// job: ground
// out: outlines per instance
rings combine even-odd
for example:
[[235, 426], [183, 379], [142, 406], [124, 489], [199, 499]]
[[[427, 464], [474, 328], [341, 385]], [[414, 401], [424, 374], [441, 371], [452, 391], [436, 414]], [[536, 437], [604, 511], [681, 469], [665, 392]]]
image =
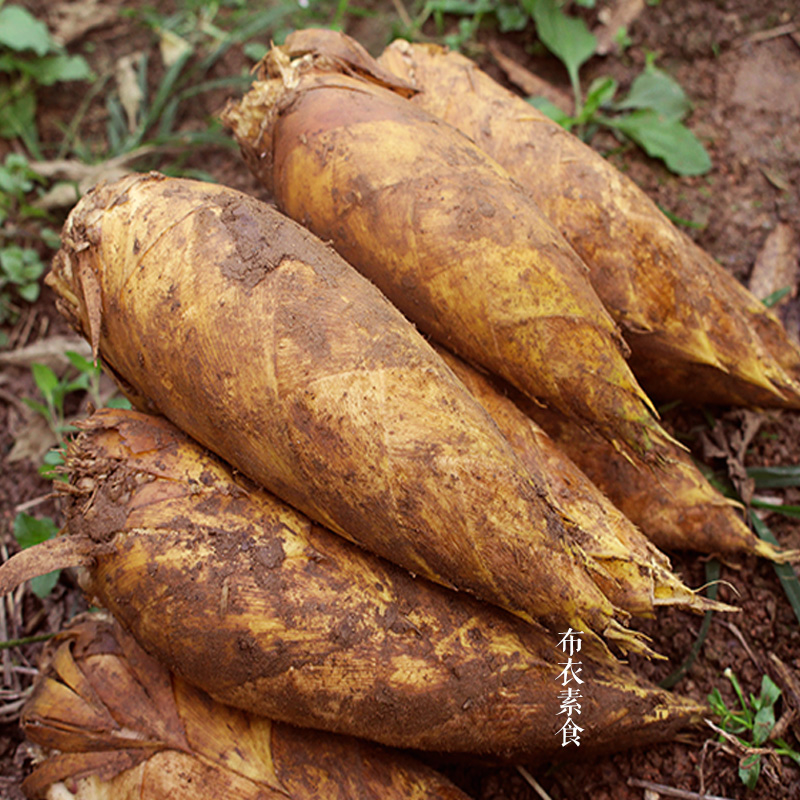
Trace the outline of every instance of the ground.
[[[767, 241], [777, 231], [788, 237], [788, 263], [796, 265], [800, 226], [800, 23], [793, 0], [688, 0], [682, 3], [647, 3], [629, 27], [630, 45], [625, 53], [593, 58], [581, 73], [585, 85], [599, 75], [612, 75], [625, 87], [641, 69], [648, 51], [679, 81], [695, 106], [687, 123], [706, 145], [715, 165], [709, 174], [698, 178], [679, 178], [632, 146], [619, 149], [610, 137], [596, 136], [595, 146], [616, 150], [609, 156], [668, 211], [696, 225], [684, 230], [745, 284]], [[756, 558], [738, 558], [723, 564], [720, 598], [743, 609], [733, 619], [715, 615], [700, 654], [675, 690], [701, 700], [716, 686], [730, 704], [735, 699], [722, 670], [732, 666], [747, 693], [758, 694], [763, 674], [770, 674], [784, 691], [777, 708], [785, 738], [796, 747], [800, 695], [790, 676], [800, 676], [800, 629], [772, 565]], [[711, 729], [700, 728], [671, 743], [588, 761], [575, 754], [571, 763], [530, 771], [552, 800], [648, 798], [646, 782], [716, 797], [761, 799], [800, 797], [800, 770], [787, 759], [770, 759], [755, 789], [747, 791], [737, 776], [737, 753], [720, 745]], [[49, 496], [50, 485], [36, 473], [40, 455], [11, 461], [10, 456], [26, 430], [23, 398], [37, 394], [28, 367], [4, 363], [0, 365], [0, 540], [9, 553], [17, 548], [10, 529], [18, 510], [59, 518], [58, 504]], [[746, 454], [746, 466], [800, 464], [800, 412], [761, 412], [746, 418], [733, 409], [678, 409], [666, 414], [666, 421], [703, 458], [697, 431], [715, 419], [729, 439], [754, 419], [760, 427]], [[15, 800], [22, 796], [18, 785], [30, 767], [30, 754], [18, 731], [15, 702], [30, 684], [40, 644], [3, 651], [0, 732], [0, 796]], [[7, 598], [0, 617], [0, 639], [53, 632], [85, 604], [67, 573], [44, 602], [24, 589]], [[631, 661], [637, 672], [658, 682], [685, 662], [703, 620], [683, 612], [669, 611], [643, 626], [668, 662]], [[477, 800], [522, 800], [539, 796], [519, 770], [488, 765], [471, 766], [436, 763]], [[124, 16], [86, 33], [74, 46], [88, 54], [98, 72], [111, 61], [146, 45], [148, 33]], [[53, 296], [45, 289], [39, 301], [25, 309], [15, 325], [6, 327], [12, 349], [70, 332], [54, 309]], [[498, 40], [507, 55], [566, 89], [565, 75], [557, 60], [527, 51], [533, 31], [501, 36], [487, 29], [478, 35], [481, 45]], [[44, 141], [55, 140], [81, 98], [81, 90], [45, 92], [39, 120]], [[257, 191], [233, 152], [211, 149], [194, 159], [219, 180], [249, 191]], [[348, 29], [377, 54], [386, 42], [388, 26], [375, 17], [350, 21]], [[670, 553], [674, 567], [687, 584], [696, 588], [705, 582], [705, 559], [685, 553]], [[198, 101], [184, 124], [200, 128], [224, 101], [224, 90]], [[787, 547], [800, 547], [799, 525], [774, 513], [765, 521]], [[779, 310], [792, 336], [800, 331], [797, 301], [790, 298]], [[499, 80], [508, 80], [482, 47], [471, 51]], [[101, 103], [87, 115], [86, 124], [102, 129], [104, 109]], [[216, 70], [241, 69], [243, 58], [233, 52]], [[86, 401], [76, 395], [67, 411], [78, 414], [86, 412]], [[784, 502], [798, 504], [797, 490], [785, 490]], [[27, 7], [43, 15], [47, 4], [29, 3]], [[14, 146], [0, 140], [0, 159]], [[775, 666], [775, 656], [787, 667], [789, 678]], [[708, 464], [719, 471], [725, 464], [711, 459]]]

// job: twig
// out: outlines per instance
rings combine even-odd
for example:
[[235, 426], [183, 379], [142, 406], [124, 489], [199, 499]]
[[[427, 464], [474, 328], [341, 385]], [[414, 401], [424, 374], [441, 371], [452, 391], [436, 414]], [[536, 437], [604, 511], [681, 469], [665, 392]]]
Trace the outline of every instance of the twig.
[[740, 741], [737, 737], [731, 734], [715, 724], [709, 719], [704, 720], [713, 730], [719, 734], [730, 744], [741, 753], [745, 755], [751, 755], [755, 754], [762, 755], [770, 755], [774, 753], [773, 748], [761, 748], [749, 746]]
[[28, 697], [34, 687], [30, 686], [17, 701], [3, 705], [0, 709], [0, 721], [11, 722], [19, 716], [19, 712], [27, 701]]
[[39, 496], [17, 505], [14, 509], [15, 513], [26, 512], [30, 509], [35, 507], [47, 501], [48, 500], [59, 496], [57, 492], [52, 491]]
[[17, 346], [24, 345], [27, 341], [38, 313], [36, 309], [31, 308], [27, 314], [24, 322], [16, 325], [11, 335], [8, 345], [8, 349], [15, 349]]
[[800, 25], [794, 22], [790, 22], [771, 29], [756, 32], [741, 38], [736, 44], [737, 47], [747, 42], [761, 42], [770, 40], [785, 35], [790, 35], [800, 30]]
[[[53, 632], [51, 633], [41, 634], [17, 639], [0, 641], [0, 648], [7, 649], [45, 641], [54, 637], [57, 634]], [[35, 669], [34, 674], [37, 672]]]
[[681, 798], [684, 800], [729, 800], [731, 799], [715, 795], [701, 794], [694, 792], [675, 788], [649, 781], [632, 778], [628, 778], [627, 782], [629, 786], [647, 789], [666, 796]]
[[403, 24], [409, 32], [414, 28], [414, 23], [407, 11], [401, 0], [392, 0], [395, 9]]
[[[8, 633], [6, 613], [5, 602], [4, 598], [0, 596], [0, 640], [5, 641], [8, 637]], [[11, 683], [11, 665], [10, 654], [5, 650], [2, 654], [3, 678], [3, 685], [8, 687]], [[5, 546], [3, 546], [2, 550], [6, 550]]]
[[521, 775], [543, 800], [551, 800], [550, 796], [547, 793], [529, 772], [522, 766], [518, 765], [517, 770]]
[[741, 644], [752, 661], [762, 674], [766, 672], [764, 666], [749, 646], [740, 630], [732, 623], [720, 619], [718, 622], [722, 625], [730, 630], [734, 634]]

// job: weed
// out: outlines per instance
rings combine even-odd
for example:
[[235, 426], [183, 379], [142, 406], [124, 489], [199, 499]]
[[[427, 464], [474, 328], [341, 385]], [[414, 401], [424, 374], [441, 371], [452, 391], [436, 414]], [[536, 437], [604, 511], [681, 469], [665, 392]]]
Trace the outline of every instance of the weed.
[[[492, 0], [426, 0], [421, 12], [405, 35], [414, 38], [419, 35], [422, 26], [430, 17], [435, 21], [437, 34], [450, 48], [461, 49], [474, 39], [477, 29], [485, 18], [493, 16], [501, 33], [523, 30], [533, 21], [539, 41], [566, 67], [574, 97], [575, 114], [568, 115], [543, 98], [529, 98], [530, 103], [568, 129], [589, 140], [599, 125], [607, 127], [624, 140], [633, 141], [652, 157], [663, 160], [672, 172], [681, 175], [701, 175], [711, 170], [711, 160], [703, 145], [681, 121], [692, 108], [680, 85], [665, 72], [655, 66], [653, 55], [648, 55], [645, 69], [634, 81], [629, 92], [622, 100], [615, 101], [618, 85], [610, 76], [594, 80], [584, 95], [580, 80], [580, 68], [596, 53], [597, 41], [582, 18], [564, 14], [560, 0], [519, 0], [515, 3], [499, 3]], [[445, 14], [461, 16], [457, 32], [444, 35], [444, 18]], [[624, 29], [618, 32], [617, 42], [622, 50], [632, 42]], [[594, 8], [594, 0], [581, 0], [577, 5]]]
[[45, 268], [37, 251], [30, 248], [23, 248], [17, 245], [10, 245], [0, 249], [0, 324], [14, 320], [19, 314], [20, 309], [15, 303], [12, 294], [12, 288], [18, 297], [28, 302], [33, 302], [38, 298], [40, 290], [39, 279]]
[[76, 430], [66, 422], [64, 406], [66, 396], [74, 392], [88, 392], [94, 404], [99, 405], [99, 382], [101, 371], [99, 364], [94, 364], [76, 352], [68, 351], [66, 355], [77, 374], [70, 378], [68, 373], [60, 377], [47, 365], [36, 363], [31, 365], [33, 377], [42, 399], [22, 398], [26, 405], [44, 418], [58, 441], [63, 443], [65, 434]]
[[[33, 302], [38, 298], [40, 290], [39, 279], [45, 268], [37, 249], [21, 245], [29, 240], [43, 240], [50, 245], [57, 244], [58, 236], [50, 229], [41, 226], [38, 221], [45, 214], [27, 202], [27, 195], [44, 180], [30, 167], [26, 158], [20, 154], [10, 153], [0, 167], [0, 240], [0, 324], [14, 322], [21, 311], [17, 301]], [[38, 222], [34, 227], [29, 224], [34, 219]]]
[[58, 82], [91, 80], [92, 74], [86, 61], [81, 56], [70, 55], [53, 39], [45, 25], [19, 5], [0, 6], [0, 71], [8, 76], [0, 81], [0, 107], [4, 108], [0, 121], [0, 137], [9, 139], [20, 138], [29, 152], [37, 159], [42, 158], [36, 123], [37, 100], [36, 91], [39, 86], [50, 86]]
[[[21, 511], [14, 519], [13, 530], [15, 538], [21, 549], [25, 549], [55, 537], [59, 529], [51, 517], [36, 518]], [[43, 598], [50, 594], [58, 581], [60, 574], [60, 569], [52, 572], [30, 579], [30, 588], [38, 597]]]
[[[571, 117], [550, 104], [534, 98], [531, 103], [569, 130], [575, 128], [579, 132], [589, 129], [594, 125], [602, 125], [633, 141], [652, 157], [661, 159], [672, 172], [679, 175], [702, 175], [711, 169], [711, 160], [703, 145], [681, 121], [690, 112], [691, 104], [679, 84], [668, 73], [655, 66], [654, 54], [647, 54], [645, 69], [634, 80], [627, 95], [615, 103], [618, 84], [610, 77], [597, 78], [588, 88], [585, 99], [581, 97], [581, 90], [578, 74], [579, 67], [594, 53], [595, 39], [581, 19], [574, 18], [571, 25], [548, 23], [547, 37], [541, 40], [567, 67], [575, 96], [575, 113]], [[553, 19], [566, 18], [551, 0], [545, 0]], [[543, 36], [537, 18], [537, 31]]]
[[739, 708], [728, 708], [719, 690], [715, 687], [707, 697], [712, 710], [719, 720], [720, 740], [724, 742], [727, 734], [735, 738], [744, 753], [739, 763], [739, 778], [750, 789], [754, 788], [761, 772], [762, 756], [772, 752], [777, 756], [785, 756], [800, 764], [800, 754], [788, 745], [785, 740], [779, 737], [772, 738], [773, 746], [765, 747], [773, 735], [776, 723], [775, 706], [781, 694], [781, 690], [767, 675], [763, 675], [760, 693], [758, 698], [751, 693], [748, 701], [745, 697], [737, 677], [729, 667], [722, 674], [730, 681], [738, 700]]

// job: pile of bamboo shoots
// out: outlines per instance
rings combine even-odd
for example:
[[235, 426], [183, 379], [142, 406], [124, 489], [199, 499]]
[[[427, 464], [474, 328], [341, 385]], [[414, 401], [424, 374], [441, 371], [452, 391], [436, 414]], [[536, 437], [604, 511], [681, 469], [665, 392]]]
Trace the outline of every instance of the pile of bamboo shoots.
[[[732, 611], [688, 588], [673, 572], [664, 549], [793, 558], [753, 536], [733, 504], [715, 491], [660, 423], [651, 398], [800, 409], [800, 352], [770, 313], [665, 219], [644, 195], [597, 155], [454, 53], [398, 41], [377, 61], [341, 33], [301, 30], [267, 55], [251, 91], [223, 115], [275, 207], [228, 188], [150, 173], [95, 187], [72, 210], [49, 278], [61, 309], [136, 409], [98, 410], [69, 444], [63, 483], [65, 535], [15, 557], [0, 570], [0, 589], [57, 566], [75, 566], [87, 596], [113, 616], [78, 622], [52, 643], [22, 723], [46, 757], [25, 785], [30, 796], [119, 797], [460, 798], [460, 790], [397, 750], [413, 749], [531, 764], [662, 741], [701, 718], [704, 705], [648, 684], [622, 661], [627, 652], [659, 657], [634, 620], [657, 615], [659, 606]], [[581, 637], [580, 749], [562, 745], [564, 635]]]

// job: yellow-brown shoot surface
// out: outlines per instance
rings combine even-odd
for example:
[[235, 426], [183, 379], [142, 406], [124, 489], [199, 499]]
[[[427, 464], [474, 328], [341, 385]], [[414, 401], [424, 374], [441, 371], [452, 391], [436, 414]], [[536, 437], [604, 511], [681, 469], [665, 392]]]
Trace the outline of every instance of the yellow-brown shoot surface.
[[579, 527], [552, 507], [487, 413], [416, 330], [376, 289], [322, 242], [271, 207], [224, 187], [152, 175], [132, 176], [87, 194], [73, 211], [64, 229], [64, 243], [48, 280], [61, 296], [60, 308], [89, 341], [140, 408], [157, 411], [254, 480], [321, 523], [418, 574], [467, 590], [529, 619], [538, 618], [551, 629], [573, 626], [643, 649], [618, 623], [626, 614], [617, 612], [593, 580], [590, 558], [581, 548]]
[[75, 618], [47, 647], [42, 659], [41, 672], [22, 713], [22, 726], [29, 740], [44, 748], [46, 755], [22, 785], [29, 798], [77, 797], [81, 800], [341, 800], [467, 800], [466, 796], [445, 778], [403, 754], [352, 738], [295, 728], [219, 704], [165, 669], [104, 613]]
[[[479, 753], [529, 762], [574, 756], [561, 748], [560, 677], [567, 659], [554, 636], [490, 605], [425, 581], [350, 544], [242, 478], [235, 478], [227, 467], [165, 421], [132, 412], [102, 410], [87, 421], [69, 452], [68, 526], [70, 534], [96, 543], [96, 564], [84, 572], [84, 588], [128, 629], [152, 656], [219, 701], [286, 722], [369, 738], [390, 745], [460, 753]], [[573, 660], [582, 662], [581, 757], [667, 738], [703, 710], [694, 703], [651, 686], [601, 652], [594, 658], [587, 639]]]
[[418, 90], [411, 102], [461, 130], [502, 165], [531, 192], [537, 203], [589, 266], [593, 287], [621, 327], [632, 350], [631, 366], [649, 395], [660, 399], [683, 398], [689, 402], [800, 407], [800, 350], [789, 338], [776, 317], [715, 260], [677, 229], [644, 192], [597, 152], [498, 83], [462, 55], [436, 46], [414, 45], [399, 40], [383, 51], [379, 64]]
[[[546, 432], [511, 399], [509, 392], [531, 413], [539, 409], [501, 381], [480, 373], [442, 348], [436, 348], [438, 352], [486, 409], [534, 476], [547, 486], [554, 503], [580, 524], [583, 531], [590, 534], [582, 544], [598, 566], [598, 580], [605, 594], [618, 606], [638, 615], [652, 615], [656, 605], [676, 605], [702, 612], [711, 607], [706, 598], [691, 591], [672, 573], [668, 559], [600, 490], [575, 464]], [[632, 464], [605, 441], [599, 438], [589, 447], [586, 433], [575, 425], [575, 443], [569, 450], [581, 457], [581, 448], [604, 453], [604, 460], [592, 471], [599, 472], [618, 460], [626, 468], [623, 474], [631, 483], [620, 481], [620, 495], [637, 492], [637, 487], [652, 486], [653, 476]], [[683, 527], [687, 541], [695, 529], [702, 528], [701, 511]], [[685, 502], [690, 509], [699, 498], [696, 492], [688, 499], [679, 494], [671, 500], [674, 505]], [[656, 474], [675, 484], [676, 472], [655, 470]], [[759, 540], [749, 531], [749, 551], [756, 552]], [[673, 549], [686, 548], [686, 541], [676, 546], [673, 540]], [[737, 535], [740, 527], [730, 526]], [[719, 605], [716, 610], [732, 610]], [[721, 505], [723, 498], [719, 495], [716, 499]], [[748, 530], [739, 519], [741, 528]]]
[[668, 438], [652, 416], [651, 405], [629, 369], [619, 331], [590, 284], [586, 266], [517, 182], [463, 134], [417, 107], [397, 93], [321, 51], [290, 62], [288, 52], [275, 47], [265, 62], [271, 78], [256, 83], [241, 102], [228, 108], [223, 118], [232, 129], [251, 169], [269, 190], [282, 210], [331, 243], [354, 266], [376, 284], [420, 329], [463, 357], [498, 373], [531, 397], [543, 400], [602, 432], [605, 437], [643, 457], [654, 458], [660, 444]]

